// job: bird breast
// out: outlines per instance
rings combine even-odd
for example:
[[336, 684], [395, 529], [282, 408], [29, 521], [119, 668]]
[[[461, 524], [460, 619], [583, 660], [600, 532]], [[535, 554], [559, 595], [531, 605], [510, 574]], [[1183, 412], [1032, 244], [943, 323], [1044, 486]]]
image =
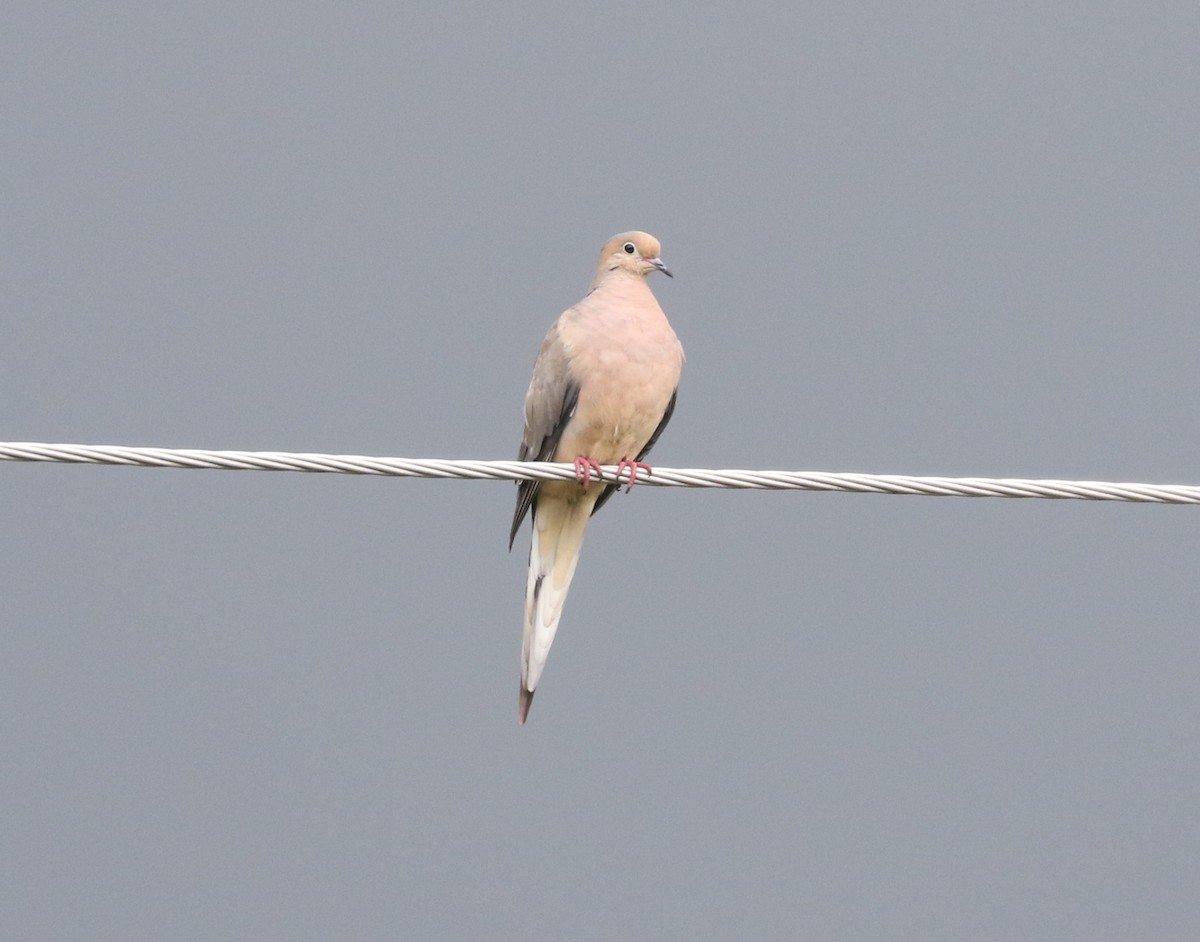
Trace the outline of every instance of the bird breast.
[[588, 318], [587, 304], [580, 304], [577, 342], [586, 355], [578, 357], [571, 366], [580, 383], [579, 406], [561, 441], [559, 460], [571, 460], [577, 455], [586, 455], [599, 463], [612, 463], [638, 455], [657, 427], [678, 384], [683, 359], [681, 345], [646, 285], [638, 278], [644, 296], [629, 299], [629, 305], [615, 304], [607, 297], [605, 318]]

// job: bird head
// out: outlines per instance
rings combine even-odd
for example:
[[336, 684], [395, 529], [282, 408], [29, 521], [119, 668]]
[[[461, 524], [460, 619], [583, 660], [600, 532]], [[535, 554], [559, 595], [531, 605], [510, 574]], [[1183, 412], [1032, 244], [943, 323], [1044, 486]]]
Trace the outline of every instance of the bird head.
[[639, 231], [630, 231], [615, 236], [607, 242], [601, 252], [600, 261], [600, 271], [614, 271], [619, 269], [644, 277], [655, 271], [661, 272], [669, 277], [673, 277], [672, 273], [668, 270], [660, 257], [661, 246], [658, 240], [647, 233]]

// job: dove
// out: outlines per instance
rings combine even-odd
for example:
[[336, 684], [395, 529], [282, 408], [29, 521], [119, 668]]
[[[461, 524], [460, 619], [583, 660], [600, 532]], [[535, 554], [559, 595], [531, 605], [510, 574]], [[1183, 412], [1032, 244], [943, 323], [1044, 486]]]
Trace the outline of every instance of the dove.
[[532, 531], [524, 614], [518, 716], [524, 725], [557, 631], [590, 516], [606, 503], [619, 485], [599, 483], [599, 465], [616, 464], [627, 474], [630, 490], [641, 472], [651, 473], [644, 461], [673, 414], [684, 357], [682, 346], [648, 285], [648, 276], [658, 271], [673, 278], [660, 257], [660, 242], [646, 232], [632, 231], [612, 237], [602, 248], [595, 277], [586, 296], [560, 316], [546, 335], [536, 359], [524, 406], [524, 427], [519, 460], [575, 463], [575, 481], [520, 481], [509, 543], [510, 550], [526, 515], [532, 513]]

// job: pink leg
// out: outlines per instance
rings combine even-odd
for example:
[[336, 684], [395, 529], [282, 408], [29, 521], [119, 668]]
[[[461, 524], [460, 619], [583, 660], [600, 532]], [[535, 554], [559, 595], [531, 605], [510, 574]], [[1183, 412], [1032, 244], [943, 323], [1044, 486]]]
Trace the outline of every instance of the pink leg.
[[627, 470], [629, 473], [628, 485], [625, 493], [630, 491], [636, 482], [637, 476], [640, 471], [644, 471], [648, 474], [652, 474], [652, 467], [648, 464], [623, 458], [619, 463], [617, 473], [619, 477], [622, 472]]
[[591, 473], [593, 469], [596, 474], [597, 480], [601, 480], [601, 474], [600, 465], [587, 456], [579, 455], [574, 460], [576, 480], [581, 483], [585, 491], [591, 482]]

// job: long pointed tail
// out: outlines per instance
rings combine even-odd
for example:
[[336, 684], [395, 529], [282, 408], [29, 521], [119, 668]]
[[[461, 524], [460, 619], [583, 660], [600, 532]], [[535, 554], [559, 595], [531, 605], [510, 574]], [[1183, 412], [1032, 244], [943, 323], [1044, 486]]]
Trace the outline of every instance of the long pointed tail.
[[556, 634], [565, 599], [576, 568], [585, 531], [598, 493], [571, 500], [542, 495], [534, 511], [524, 618], [519, 705], [519, 720], [525, 722], [550, 649]]

